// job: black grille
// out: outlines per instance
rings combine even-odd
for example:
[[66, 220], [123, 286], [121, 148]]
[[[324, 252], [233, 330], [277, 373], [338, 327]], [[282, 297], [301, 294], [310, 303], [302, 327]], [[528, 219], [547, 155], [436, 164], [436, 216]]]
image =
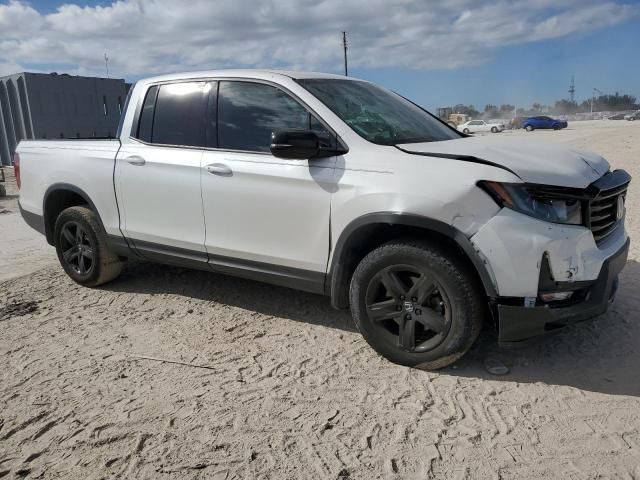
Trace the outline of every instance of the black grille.
[[[619, 184], [607, 185], [608, 188], [599, 191], [595, 197], [589, 201], [589, 206], [588, 225], [593, 233], [594, 238], [597, 244], [601, 243], [616, 230], [618, 224], [623, 212], [618, 213], [619, 208], [624, 209], [624, 200], [628, 186], [629, 181], [627, 180]], [[619, 197], [622, 197], [622, 204], [619, 203]]]

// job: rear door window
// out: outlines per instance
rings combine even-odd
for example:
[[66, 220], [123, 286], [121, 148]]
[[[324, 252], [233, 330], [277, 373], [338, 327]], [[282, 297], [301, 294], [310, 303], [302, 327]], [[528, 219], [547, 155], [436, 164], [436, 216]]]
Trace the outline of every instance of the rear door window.
[[215, 114], [211, 113], [210, 93], [213, 87], [211, 82], [185, 82], [162, 85], [159, 90], [156, 102], [151, 139], [151, 143], [157, 144], [204, 147], [215, 146]]

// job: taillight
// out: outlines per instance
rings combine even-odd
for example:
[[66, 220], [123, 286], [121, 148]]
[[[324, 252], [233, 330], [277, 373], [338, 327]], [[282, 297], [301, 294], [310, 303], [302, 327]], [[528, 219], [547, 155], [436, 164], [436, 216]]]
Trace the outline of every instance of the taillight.
[[13, 162], [15, 177], [16, 183], [19, 190], [21, 186], [20, 167], [20, 157], [18, 153], [16, 152], [13, 157]]

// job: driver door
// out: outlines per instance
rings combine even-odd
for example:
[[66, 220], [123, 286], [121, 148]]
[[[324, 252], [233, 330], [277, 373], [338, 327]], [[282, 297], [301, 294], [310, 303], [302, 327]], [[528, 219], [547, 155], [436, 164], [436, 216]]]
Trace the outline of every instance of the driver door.
[[299, 287], [314, 290], [313, 281], [323, 282], [328, 259], [330, 207], [331, 194], [335, 187], [335, 157], [309, 160], [287, 160], [274, 157], [269, 150], [274, 132], [286, 130], [314, 130], [318, 135], [330, 138], [328, 130], [300, 103], [286, 92], [275, 86], [255, 81], [220, 81], [218, 92], [218, 149], [202, 152], [202, 197], [206, 228], [205, 245], [212, 267], [229, 266], [297, 278]]

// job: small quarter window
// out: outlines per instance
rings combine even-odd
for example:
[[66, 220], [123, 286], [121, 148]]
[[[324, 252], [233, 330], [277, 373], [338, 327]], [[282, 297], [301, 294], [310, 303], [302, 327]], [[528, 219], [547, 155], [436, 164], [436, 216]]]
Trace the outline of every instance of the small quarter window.
[[153, 116], [157, 93], [158, 86], [153, 86], [148, 89], [141, 111], [139, 119], [138, 130], [135, 136], [139, 139], [151, 143], [153, 123]]

